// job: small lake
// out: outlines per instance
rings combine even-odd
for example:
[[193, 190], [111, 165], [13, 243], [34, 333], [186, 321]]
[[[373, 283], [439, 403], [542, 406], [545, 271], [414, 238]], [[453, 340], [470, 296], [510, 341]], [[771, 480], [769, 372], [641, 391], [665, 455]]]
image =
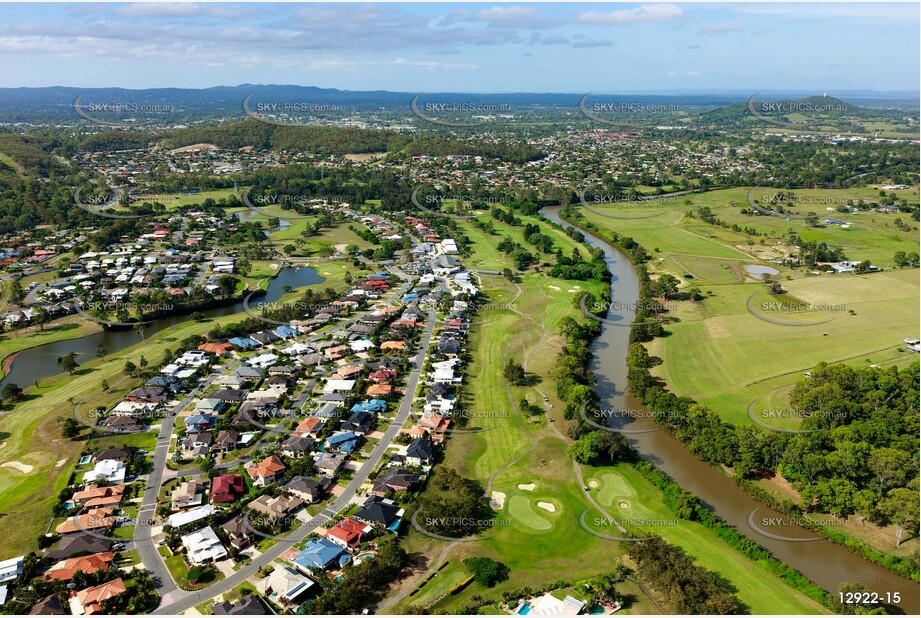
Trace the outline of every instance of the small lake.
[[[141, 336], [132, 329], [120, 330], [107, 330], [80, 338], [55, 342], [25, 350], [16, 357], [8, 373], [0, 382], [0, 386], [10, 381], [24, 388], [33, 384], [34, 380], [41, 380], [61, 373], [56, 359], [72, 352], [78, 354], [77, 361], [82, 364], [95, 358], [97, 349], [100, 344], [111, 354], [141, 342]], [[275, 302], [285, 294], [284, 287], [297, 288], [321, 283], [325, 280], [311, 267], [283, 268], [275, 278], [271, 279], [265, 296], [259, 298], [261, 302]], [[144, 327], [144, 339], [171, 326], [188, 321], [189, 315], [167, 316]], [[207, 318], [217, 318], [244, 312], [242, 301], [234, 304], [202, 311]], [[156, 362], [160, 359], [149, 359]]]
[[749, 275], [756, 279], [762, 279], [766, 275], [774, 276], [780, 274], [780, 271], [772, 267], [763, 265], [747, 265], [742, 265]]

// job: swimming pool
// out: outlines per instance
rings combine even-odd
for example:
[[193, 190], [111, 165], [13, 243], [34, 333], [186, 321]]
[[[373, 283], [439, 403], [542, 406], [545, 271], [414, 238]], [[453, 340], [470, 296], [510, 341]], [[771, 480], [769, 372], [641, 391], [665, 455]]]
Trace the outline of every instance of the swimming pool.
[[517, 612], [518, 615], [525, 615], [529, 614], [531, 610], [531, 606], [528, 602], [522, 605], [522, 606]]

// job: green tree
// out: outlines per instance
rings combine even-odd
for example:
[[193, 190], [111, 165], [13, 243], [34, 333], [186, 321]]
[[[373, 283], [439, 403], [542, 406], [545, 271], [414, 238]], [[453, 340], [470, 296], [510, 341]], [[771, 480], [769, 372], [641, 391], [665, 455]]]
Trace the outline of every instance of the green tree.
[[43, 331], [44, 327], [51, 319], [51, 315], [45, 307], [41, 306], [33, 307], [31, 314], [31, 319], [32, 323], [38, 325], [41, 331]]
[[71, 439], [75, 438], [79, 433], [80, 429], [80, 425], [76, 419], [72, 418], [65, 418], [62, 424], [61, 434], [63, 438]]
[[904, 487], [892, 489], [879, 504], [879, 509], [897, 528], [895, 544], [897, 548], [901, 544], [904, 534], [907, 530], [916, 536], [919, 524], [918, 492]]
[[76, 361], [76, 354], [72, 352], [57, 359], [57, 363], [60, 365], [61, 369], [71, 375], [75, 372], [79, 365]]
[[504, 564], [487, 557], [471, 557], [463, 561], [463, 564], [468, 567], [473, 575], [476, 582], [488, 588], [493, 588], [496, 584], [508, 579], [510, 569]]

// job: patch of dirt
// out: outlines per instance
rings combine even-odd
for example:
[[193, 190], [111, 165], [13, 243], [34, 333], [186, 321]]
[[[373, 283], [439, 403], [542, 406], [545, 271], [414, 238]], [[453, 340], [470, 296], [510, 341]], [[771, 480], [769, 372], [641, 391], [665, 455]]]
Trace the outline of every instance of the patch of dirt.
[[60, 468], [61, 467], [67, 462], [67, 458], [64, 458], [57, 461], [54, 467], [56, 468]]

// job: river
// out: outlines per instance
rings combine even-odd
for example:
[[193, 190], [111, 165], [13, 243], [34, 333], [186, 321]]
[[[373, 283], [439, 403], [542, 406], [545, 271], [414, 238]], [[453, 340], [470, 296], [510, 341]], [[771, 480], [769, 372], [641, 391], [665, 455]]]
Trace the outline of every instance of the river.
[[[748, 523], [751, 512], [758, 508], [758, 519], [765, 517], [784, 518], [783, 514], [769, 508], [738, 487], [722, 470], [700, 461], [679, 442], [663, 430], [624, 434], [642, 457], [656, 466], [684, 488], [698, 496], [712, 511], [767, 549], [778, 559], [788, 564], [831, 593], [835, 593], [842, 582], [859, 582], [872, 592], [881, 594], [898, 592], [901, 596], [900, 608], [908, 614], [919, 614], [919, 585], [863, 558], [826, 539], [807, 541], [786, 541], [769, 538], [753, 532]], [[591, 368], [597, 377], [596, 391], [606, 409], [629, 410], [647, 410], [626, 389], [627, 377], [626, 358], [629, 346], [630, 328], [603, 324], [602, 332], [592, 345], [593, 359]], [[604, 250], [607, 266], [612, 274], [611, 307], [606, 319], [630, 324], [634, 317], [630, 311], [617, 311], [621, 307], [635, 307], [639, 299], [639, 278], [630, 261], [612, 245], [583, 229], [588, 244]], [[655, 421], [645, 414], [621, 424], [620, 428], [630, 431], [658, 429]], [[802, 539], [816, 538], [815, 532], [798, 526], [785, 526], [782, 535]], [[571, 225], [558, 217], [559, 206], [542, 209], [541, 214], [549, 220], [566, 227]], [[774, 533], [781, 528], [771, 527]]]
[[[8, 373], [0, 382], [0, 386], [10, 381], [24, 388], [39, 380], [61, 373], [56, 359], [71, 352], [77, 354], [78, 364], [96, 357], [97, 348], [100, 344], [111, 354], [141, 342], [141, 335], [133, 329], [105, 330], [85, 337], [55, 342], [27, 349], [16, 356]], [[311, 267], [283, 268], [269, 283], [266, 295], [259, 298], [260, 302], [275, 302], [284, 295], [286, 285], [294, 288], [321, 283], [325, 280]], [[146, 338], [171, 326], [185, 322], [190, 318], [187, 314], [162, 318], [144, 326], [143, 334]], [[207, 318], [216, 318], [244, 312], [243, 301], [234, 304], [202, 311]]]

